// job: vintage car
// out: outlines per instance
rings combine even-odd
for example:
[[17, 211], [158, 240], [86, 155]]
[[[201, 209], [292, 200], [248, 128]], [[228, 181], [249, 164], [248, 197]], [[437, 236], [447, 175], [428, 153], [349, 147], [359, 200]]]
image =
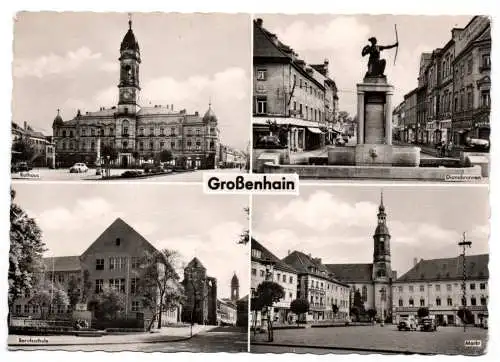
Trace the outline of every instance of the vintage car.
[[422, 318], [420, 325], [420, 330], [423, 331], [435, 331], [437, 330], [437, 326], [436, 319], [431, 317], [424, 317], [426, 318]]
[[72, 173], [83, 173], [88, 171], [88, 168], [85, 163], [76, 163], [70, 168], [69, 172]]
[[417, 324], [415, 320], [410, 318], [406, 319], [402, 319], [399, 323], [398, 326], [398, 330], [401, 331], [416, 331], [417, 329]]

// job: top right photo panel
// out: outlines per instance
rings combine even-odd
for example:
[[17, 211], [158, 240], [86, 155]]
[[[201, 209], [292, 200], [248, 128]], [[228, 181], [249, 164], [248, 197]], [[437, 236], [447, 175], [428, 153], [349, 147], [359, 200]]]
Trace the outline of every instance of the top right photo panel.
[[489, 183], [490, 155], [491, 19], [485, 16], [304, 15], [259, 14], [253, 18], [253, 147], [252, 170], [256, 173], [297, 173], [301, 179], [333, 182], [358, 181]]

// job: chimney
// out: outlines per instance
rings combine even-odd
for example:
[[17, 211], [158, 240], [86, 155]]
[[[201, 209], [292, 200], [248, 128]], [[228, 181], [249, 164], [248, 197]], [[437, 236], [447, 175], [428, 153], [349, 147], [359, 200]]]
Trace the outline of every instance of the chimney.
[[28, 129], [28, 124], [25, 120], [24, 123], [24, 129]]
[[291, 254], [291, 250], [289, 249], [288, 248], [287, 255], [290, 255]]
[[199, 116], [199, 112], [197, 111], [195, 111], [195, 116]]
[[171, 105], [171, 109], [170, 107], [171, 111], [174, 111], [174, 108], [172, 103]]
[[418, 258], [415, 257], [413, 260], [413, 266], [416, 266], [418, 262]]
[[257, 18], [256, 20], [256, 24], [259, 28], [262, 27], [263, 23], [263, 20], [261, 18]]

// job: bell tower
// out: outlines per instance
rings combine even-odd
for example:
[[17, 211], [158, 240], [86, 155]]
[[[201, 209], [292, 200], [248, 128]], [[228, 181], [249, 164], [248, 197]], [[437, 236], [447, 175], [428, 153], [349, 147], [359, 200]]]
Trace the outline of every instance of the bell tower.
[[139, 66], [141, 62], [139, 45], [132, 30], [132, 20], [129, 14], [129, 28], [122, 41], [120, 47], [120, 55], [119, 59], [120, 63], [120, 77], [118, 86], [119, 92], [119, 99], [118, 106], [120, 112], [124, 111], [126, 107], [130, 113], [135, 113], [137, 109], [140, 88], [139, 77]]
[[373, 238], [374, 246], [372, 279], [374, 283], [374, 294], [375, 308], [377, 311], [377, 315], [385, 319], [390, 314], [391, 298], [391, 280], [392, 276], [390, 244], [391, 235], [390, 234], [386, 222], [387, 215], [385, 211], [385, 207], [383, 201], [383, 191], [381, 191], [379, 210], [377, 216], [377, 226]]
[[231, 281], [231, 301], [235, 302], [239, 300], [239, 281], [237, 275], [236, 277], [236, 273], [234, 273], [234, 274]]

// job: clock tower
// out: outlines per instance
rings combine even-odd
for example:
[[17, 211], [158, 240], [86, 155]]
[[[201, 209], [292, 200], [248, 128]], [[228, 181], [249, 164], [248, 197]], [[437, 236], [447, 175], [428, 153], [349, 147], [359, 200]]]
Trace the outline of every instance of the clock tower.
[[378, 215], [377, 215], [378, 223], [373, 237], [374, 245], [372, 279], [374, 283], [374, 294], [375, 308], [379, 317], [387, 317], [391, 307], [391, 283], [392, 273], [391, 262], [390, 241], [391, 237], [386, 222], [386, 216], [385, 207], [383, 203], [383, 192], [381, 192], [381, 196]]
[[120, 112], [124, 112], [126, 107], [130, 113], [136, 113], [137, 109], [140, 88], [139, 81], [139, 66], [141, 62], [139, 46], [132, 29], [132, 20], [129, 18], [129, 28], [121, 43], [120, 50], [120, 77], [118, 86], [119, 92], [119, 99], [118, 106]]

